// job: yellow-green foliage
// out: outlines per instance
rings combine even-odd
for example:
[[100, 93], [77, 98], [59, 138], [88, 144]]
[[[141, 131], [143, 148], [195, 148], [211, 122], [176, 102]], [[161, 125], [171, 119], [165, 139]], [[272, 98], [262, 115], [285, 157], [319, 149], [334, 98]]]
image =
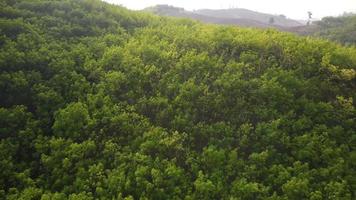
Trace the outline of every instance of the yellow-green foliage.
[[96, 0], [3, 0], [0, 4], [0, 199], [248, 199], [356, 199], [356, 152], [356, 111], [354, 107], [356, 96], [356, 50], [322, 40], [299, 37], [274, 30], [263, 30], [207, 25], [184, 19], [165, 18], [128, 10]]

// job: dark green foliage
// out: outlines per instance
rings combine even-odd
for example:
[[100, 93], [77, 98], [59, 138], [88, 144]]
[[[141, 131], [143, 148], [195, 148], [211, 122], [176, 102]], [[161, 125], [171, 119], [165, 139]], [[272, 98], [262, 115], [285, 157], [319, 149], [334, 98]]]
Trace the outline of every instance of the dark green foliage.
[[188, 20], [169, 19], [132, 11], [95, 0], [13, 0], [0, 2], [0, 199], [211, 199], [356, 199], [356, 111], [354, 105], [356, 97], [356, 49], [344, 47], [327, 41], [300, 37], [272, 30], [261, 30], [205, 25]]

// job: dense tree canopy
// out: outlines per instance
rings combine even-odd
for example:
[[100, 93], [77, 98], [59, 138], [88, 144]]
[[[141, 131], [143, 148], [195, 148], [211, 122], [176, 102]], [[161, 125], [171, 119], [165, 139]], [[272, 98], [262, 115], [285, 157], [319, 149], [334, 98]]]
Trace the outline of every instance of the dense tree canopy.
[[0, 6], [0, 199], [206, 199], [276, 200], [295, 199], [314, 199], [350, 200], [356, 198], [356, 111], [354, 105], [356, 97], [356, 49], [322, 40], [296, 36], [272, 30], [261, 30], [200, 24], [190, 20], [167, 18], [131, 11], [96, 0], [2, 0]]

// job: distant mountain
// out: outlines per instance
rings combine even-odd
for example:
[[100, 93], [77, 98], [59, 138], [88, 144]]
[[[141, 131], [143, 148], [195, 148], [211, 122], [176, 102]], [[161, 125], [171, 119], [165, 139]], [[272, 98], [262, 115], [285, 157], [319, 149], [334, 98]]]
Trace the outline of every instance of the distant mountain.
[[219, 24], [224, 24], [237, 25], [247, 27], [255, 27], [264, 28], [273, 27], [277, 28], [302, 26], [303, 24], [295, 20], [289, 19], [283, 15], [275, 15], [262, 13], [240, 8], [215, 10], [209, 9], [204, 9], [192, 11], [188, 11], [182, 8], [166, 5], [156, 5], [158, 6], [150, 7], [143, 10], [147, 11], [152, 12], [159, 15], [168, 16], [189, 18], [197, 20], [208, 23]]
[[196, 13], [208, 16], [213, 16], [221, 18], [247, 19], [257, 21], [261, 23], [267, 24], [271, 24], [271, 19], [273, 19], [273, 25], [280, 26], [289, 26], [287, 27], [299, 26], [302, 24], [301, 23], [295, 20], [289, 19], [285, 16], [283, 15], [275, 15], [262, 13], [240, 8], [236, 8], [232, 9], [228, 9], [214, 10], [208, 9], [198, 10], [194, 12]]

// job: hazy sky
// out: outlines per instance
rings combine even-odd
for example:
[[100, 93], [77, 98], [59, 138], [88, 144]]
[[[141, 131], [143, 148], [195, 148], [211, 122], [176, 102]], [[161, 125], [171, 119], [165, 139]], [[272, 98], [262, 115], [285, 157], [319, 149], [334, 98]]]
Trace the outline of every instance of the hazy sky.
[[325, 16], [336, 16], [341, 14], [345, 11], [350, 12], [356, 12], [356, 0], [104, 0], [111, 3], [120, 4], [131, 9], [142, 9], [146, 7], [161, 4], [167, 4], [186, 8], [184, 9], [191, 10], [205, 8], [215, 9], [228, 8], [232, 6], [240, 8], [246, 8], [252, 10], [274, 14], [285, 14], [287, 17], [297, 19], [307, 19], [307, 11], [312, 11], [314, 18], [321, 18]]

